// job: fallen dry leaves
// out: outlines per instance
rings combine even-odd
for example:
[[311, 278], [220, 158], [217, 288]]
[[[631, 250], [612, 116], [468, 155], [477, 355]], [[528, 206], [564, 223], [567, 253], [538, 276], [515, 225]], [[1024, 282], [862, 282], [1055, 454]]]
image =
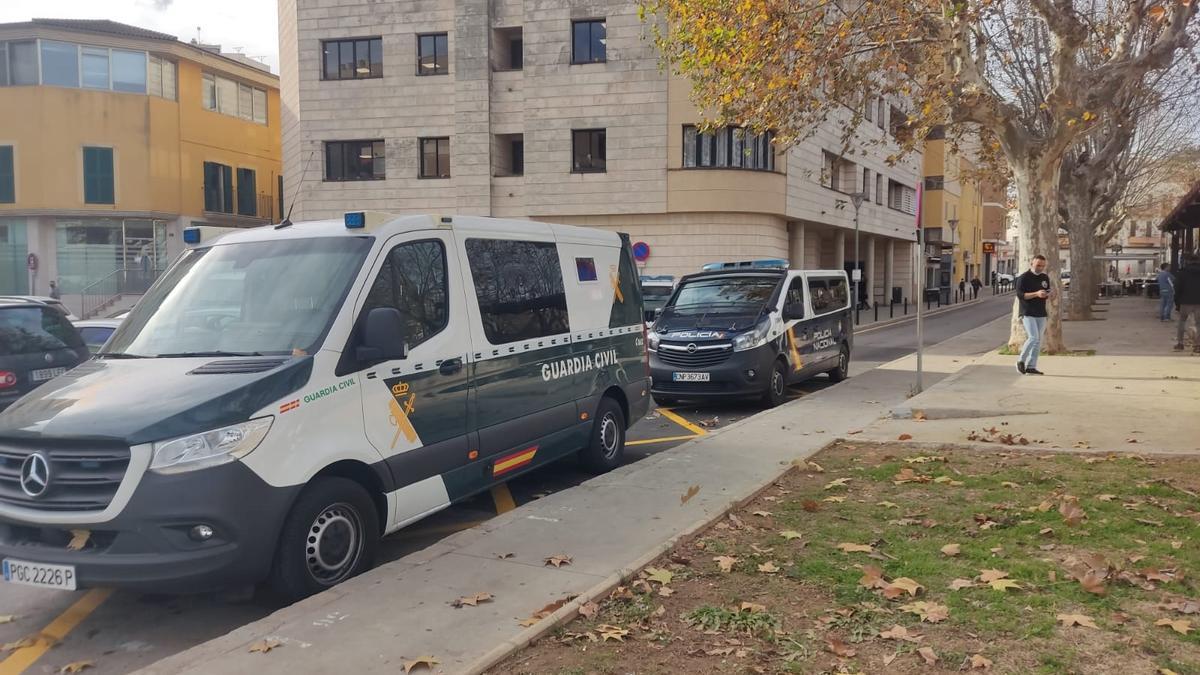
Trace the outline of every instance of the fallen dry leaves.
[[923, 622], [936, 623], [946, 620], [949, 616], [949, 609], [947, 606], [935, 603], [923, 601], [920, 601], [900, 606], [899, 610], [919, 616]]
[[866, 553], [870, 553], [874, 552], [874, 548], [868, 545], [844, 542], [839, 544], [835, 547], [841, 551], [847, 553], [853, 553], [857, 552]]
[[774, 574], [779, 572], [780, 570], [773, 562], [769, 561], [763, 564], [759, 564], [757, 568], [759, 572], [769, 574]]
[[1080, 614], [1058, 614], [1056, 617], [1057, 621], [1064, 627], [1080, 626], [1095, 629], [1099, 628], [1091, 617]]
[[682, 495], [680, 501], [681, 505], [685, 504], [698, 494], [701, 488], [701, 485], [693, 485], [688, 488], [684, 495]]
[[452, 602], [451, 605], [456, 608], [460, 608], [466, 606], [474, 607], [483, 602], [489, 602], [493, 600], [493, 595], [486, 592], [481, 592], [472, 595], [460, 597]]
[[91, 531], [89, 530], [71, 530], [72, 538], [67, 545], [67, 549], [71, 551], [78, 551], [85, 548], [90, 539]]
[[958, 543], [944, 545], [940, 550], [943, 555], [949, 557], [953, 557], [959, 555], [961, 551], [959, 543]]
[[674, 578], [674, 574], [668, 570], [658, 568], [648, 567], [645, 569], [646, 575], [646, 581], [651, 582], [656, 582], [662, 585], [670, 584]]
[[740, 559], [728, 556], [718, 556], [711, 559], [717, 563], [720, 570], [725, 573], [731, 572], [733, 567]]
[[910, 440], [914, 437], [910, 434], [904, 433], [905, 434], [900, 434], [898, 438], [899, 441], [905, 441]]
[[915, 596], [925, 589], [915, 580], [905, 577], [892, 580], [883, 590], [883, 595], [889, 599], [894, 599], [906, 595]]
[[95, 667], [95, 662], [88, 660], [83, 660], [79, 661], [73, 662], [61, 667], [58, 672], [60, 675], [78, 673], [89, 668]]
[[588, 602], [580, 606], [579, 611], [580, 616], [586, 619], [594, 618], [599, 613], [599, 605], [595, 602]]
[[1182, 635], [1188, 635], [1193, 629], [1189, 620], [1163, 618], [1155, 621], [1155, 626], [1169, 627], [1176, 632]]
[[572, 558], [568, 555], [556, 555], [545, 558], [544, 563], [545, 566], [552, 566], [556, 568], [559, 568], [564, 565], [568, 565], [572, 564]]
[[939, 658], [932, 648], [928, 647], [922, 647], [916, 651], [927, 665], [933, 666], [938, 662]]
[[974, 581], [960, 578], [952, 581], [949, 586], [951, 591], [955, 591], [967, 588], [971, 588], [977, 586]]
[[251, 653], [261, 653], [265, 654], [275, 649], [282, 647], [283, 643], [277, 639], [267, 638], [255, 643], [247, 650]]
[[597, 629], [603, 642], [611, 640], [619, 642], [624, 642], [624, 638], [629, 635], [629, 630], [618, 626], [606, 624], [603, 624], [597, 627]]
[[433, 670], [434, 666], [439, 665], [440, 661], [436, 658], [432, 656], [420, 656], [415, 659], [404, 664], [404, 672], [407, 674], [418, 668], [425, 668], [429, 670]]
[[970, 662], [971, 668], [985, 670], [991, 668], [993, 664], [993, 662], [979, 654], [976, 654], [971, 657]]
[[787, 530], [779, 532], [779, 536], [789, 541], [802, 538], [802, 533], [792, 530]]
[[849, 647], [844, 641], [835, 637], [826, 639], [826, 650], [840, 658], [851, 658], [855, 656], [857, 652]]
[[891, 629], [880, 632], [879, 637], [892, 640], [898, 640], [915, 643], [919, 642], [925, 636], [914, 634], [910, 634], [907, 628], [899, 625], [894, 625]]

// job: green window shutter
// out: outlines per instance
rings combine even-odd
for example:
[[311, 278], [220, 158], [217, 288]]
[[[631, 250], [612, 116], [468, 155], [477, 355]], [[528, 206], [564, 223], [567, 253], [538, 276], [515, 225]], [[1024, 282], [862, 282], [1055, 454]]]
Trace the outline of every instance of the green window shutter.
[[13, 152], [13, 146], [0, 146], [0, 203], [15, 203], [15, 172]]
[[84, 176], [85, 204], [115, 204], [113, 157], [113, 148], [85, 147], [83, 160]]

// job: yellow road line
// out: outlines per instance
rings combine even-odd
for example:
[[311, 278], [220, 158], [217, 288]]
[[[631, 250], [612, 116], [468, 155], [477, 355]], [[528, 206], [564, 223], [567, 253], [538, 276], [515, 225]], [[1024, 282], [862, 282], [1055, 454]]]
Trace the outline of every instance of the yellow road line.
[[516, 508], [516, 504], [506, 483], [502, 483], [494, 486], [491, 490], [496, 509], [498, 515], [512, 510]]
[[695, 438], [697, 435], [689, 435], [685, 436], [677, 436], [626, 441], [625, 445], [630, 446], [645, 445], [650, 444], [689, 440]]
[[666, 408], [656, 408], [660, 414], [696, 435], [703, 435], [708, 434], [706, 430], [696, 425], [679, 415]]
[[112, 589], [91, 589], [34, 637], [34, 645], [16, 650], [0, 664], [0, 675], [18, 675], [30, 667], [51, 648], [61, 641], [75, 628], [94, 611], [113, 593]]

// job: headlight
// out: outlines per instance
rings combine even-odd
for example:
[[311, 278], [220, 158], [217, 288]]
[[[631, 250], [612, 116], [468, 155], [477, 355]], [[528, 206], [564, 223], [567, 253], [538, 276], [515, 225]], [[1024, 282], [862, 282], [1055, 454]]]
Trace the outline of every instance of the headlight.
[[770, 325], [768, 321], [762, 321], [749, 331], [733, 338], [733, 347], [735, 352], [753, 349], [761, 346], [766, 343]]
[[153, 459], [149, 468], [157, 473], [168, 474], [185, 472], [214, 466], [234, 461], [248, 454], [260, 444], [272, 425], [273, 417], [265, 417], [210, 431], [161, 442], [154, 444]]
[[662, 336], [653, 330], [647, 332], [647, 349], [652, 352], [657, 351]]

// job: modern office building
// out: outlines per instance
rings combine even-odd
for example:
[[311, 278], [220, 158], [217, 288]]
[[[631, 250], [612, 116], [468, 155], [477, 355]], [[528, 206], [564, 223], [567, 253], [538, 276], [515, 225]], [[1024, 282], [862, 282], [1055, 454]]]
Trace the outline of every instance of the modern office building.
[[835, 120], [785, 151], [774, 144], [774, 134], [733, 127], [701, 132], [701, 115], [689, 99], [690, 84], [664, 70], [634, 1], [606, 0], [591, 3], [460, 0], [379, 3], [368, 0], [279, 0], [285, 193], [296, 196], [295, 219], [337, 217], [347, 210], [374, 209], [399, 213], [436, 212], [527, 218], [625, 231], [645, 246], [644, 273], [682, 275], [717, 260], [788, 258], [793, 266], [846, 269], [855, 261], [855, 215], [860, 225], [857, 252], [871, 297], [911, 296], [915, 259], [915, 188], [922, 175], [919, 155], [889, 164], [905, 118], [899, 103], [872, 98], [859, 136], [844, 146]]
[[143, 290], [182, 248], [181, 229], [191, 224], [250, 226], [276, 221], [281, 210], [278, 78], [265, 68], [164, 34], [105, 20], [35, 19], [29, 22], [0, 24], [0, 198], [0, 294], [47, 294], [49, 281], [56, 280], [69, 307], [92, 314]]

